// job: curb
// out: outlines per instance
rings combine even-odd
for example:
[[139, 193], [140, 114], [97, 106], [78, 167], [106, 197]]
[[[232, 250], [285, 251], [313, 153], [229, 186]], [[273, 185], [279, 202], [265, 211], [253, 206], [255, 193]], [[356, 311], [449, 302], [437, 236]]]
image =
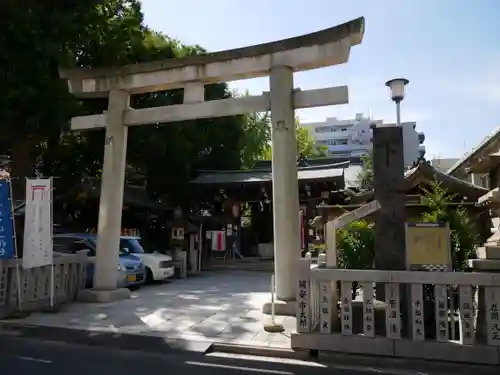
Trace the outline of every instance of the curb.
[[247, 355], [263, 357], [271, 357], [304, 360], [313, 360], [308, 350], [294, 350], [286, 348], [281, 348], [234, 344], [209, 341], [201, 341], [181, 339], [171, 339], [164, 337], [152, 336], [129, 333], [122, 333], [51, 326], [31, 325], [12, 322], [0, 322], [0, 336], [13, 336], [18, 338], [42, 340], [90, 346], [102, 346], [115, 349], [126, 350], [132, 350], [162, 354], [170, 354], [174, 352], [196, 352], [202, 354], [221, 353]]
[[444, 362], [369, 356], [339, 353], [328, 353], [305, 350], [295, 350], [287, 348], [268, 347], [181, 339], [170, 339], [162, 337], [127, 333], [121, 333], [60, 327], [31, 325], [18, 323], [0, 322], [0, 336], [10, 336], [25, 339], [34, 339], [64, 343], [153, 353], [157, 354], [194, 353], [201, 355], [216, 353], [221, 353], [261, 357], [291, 359], [314, 362], [326, 365], [338, 366], [371, 368], [375, 371], [386, 370], [390, 373], [405, 373], [416, 374], [420, 373], [464, 375], [498, 375], [499, 366], [457, 364]]
[[331, 352], [327, 353], [307, 350], [296, 350], [284, 348], [261, 347], [255, 346], [234, 344], [218, 343], [213, 343], [209, 350], [206, 354], [213, 353], [220, 353], [255, 356], [273, 358], [282, 358], [313, 362], [342, 369], [342, 367], [351, 371], [369, 369], [375, 372], [393, 374], [413, 374], [468, 375], [472, 374], [479, 375], [498, 375], [499, 367], [492, 365], [476, 365], [458, 364], [439, 361], [429, 361], [413, 359], [395, 358], [370, 356], [338, 353]]
[[207, 353], [221, 353], [245, 355], [264, 357], [282, 358], [293, 359], [308, 361], [315, 360], [311, 355], [309, 350], [296, 350], [285, 348], [268, 347], [245, 345], [226, 343], [220, 343], [214, 342]]
[[331, 352], [327, 353], [323, 352], [319, 352], [317, 359], [318, 362], [323, 364], [347, 366], [357, 366], [365, 368], [371, 368], [378, 370], [384, 370], [390, 372], [399, 371], [407, 373], [424, 374], [439, 374], [468, 375], [472, 374], [479, 375], [499, 375], [499, 367], [495, 365], [462, 364], [440, 361], [425, 360], [362, 355], [348, 354]]
[[131, 350], [164, 354], [170, 354], [173, 352], [195, 352], [203, 354], [209, 351], [212, 345], [211, 341], [200, 341], [180, 339], [171, 339], [155, 336], [151, 336], [128, 333], [121, 333], [92, 330], [76, 329], [61, 327], [31, 325], [15, 323], [10, 323], [0, 322], [0, 335], [28, 339], [39, 339], [49, 341], [91, 346], [102, 346], [115, 349], [126, 350]]

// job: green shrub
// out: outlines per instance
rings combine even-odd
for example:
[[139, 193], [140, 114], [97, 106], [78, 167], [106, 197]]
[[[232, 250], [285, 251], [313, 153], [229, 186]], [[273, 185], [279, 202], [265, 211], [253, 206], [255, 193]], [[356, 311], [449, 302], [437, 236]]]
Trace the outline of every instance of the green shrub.
[[[374, 247], [373, 224], [363, 220], [359, 220], [352, 223], [347, 227], [337, 231], [336, 235], [337, 247], [337, 260], [339, 268], [352, 269], [370, 269], [373, 267], [374, 255]], [[352, 298], [356, 299], [359, 282], [352, 282]]]
[[441, 222], [449, 224], [451, 234], [451, 249], [454, 269], [458, 271], [465, 271], [468, 267], [468, 260], [475, 257], [475, 248], [478, 238], [477, 229], [470, 218], [466, 209], [462, 205], [454, 206], [449, 206], [449, 203], [453, 200], [456, 195], [450, 193], [438, 183], [435, 182], [430, 184], [430, 189], [424, 189], [423, 199], [423, 203], [426, 207], [426, 211], [422, 214], [421, 221], [429, 223], [436, 223]]
[[340, 268], [361, 269], [367, 269], [372, 268], [374, 257], [374, 245], [373, 224], [363, 220], [359, 220], [352, 223], [348, 226], [342, 229], [337, 231], [336, 237], [337, 243], [337, 249], [338, 265]]

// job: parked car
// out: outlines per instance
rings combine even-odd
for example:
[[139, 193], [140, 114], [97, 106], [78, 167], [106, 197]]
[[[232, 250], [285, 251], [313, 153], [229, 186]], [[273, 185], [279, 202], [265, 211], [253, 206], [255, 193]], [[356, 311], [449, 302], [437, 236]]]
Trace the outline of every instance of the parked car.
[[[86, 287], [90, 289], [93, 285], [94, 275], [94, 263], [96, 254], [97, 238], [96, 234], [78, 233], [64, 233], [60, 234], [55, 234], [53, 238], [54, 250], [54, 255], [74, 254], [78, 251], [84, 250], [88, 250], [88, 255], [91, 261], [87, 266], [86, 281]], [[119, 262], [117, 265], [118, 271], [118, 278], [117, 283], [119, 287], [136, 287], [145, 283], [146, 277], [146, 270], [142, 260], [131, 253], [120, 250], [119, 257]]]
[[175, 270], [172, 257], [156, 252], [146, 252], [142, 246], [140, 237], [129, 236], [120, 238], [120, 252], [131, 254], [141, 259], [145, 265], [146, 271], [146, 281], [148, 282], [164, 280], [175, 276]]

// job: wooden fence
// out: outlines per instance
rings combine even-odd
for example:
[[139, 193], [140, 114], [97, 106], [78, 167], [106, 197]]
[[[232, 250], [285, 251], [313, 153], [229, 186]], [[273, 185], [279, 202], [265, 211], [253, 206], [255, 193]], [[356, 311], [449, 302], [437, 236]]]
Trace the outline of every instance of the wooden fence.
[[[47, 266], [30, 269], [22, 269], [22, 259], [0, 261], [0, 319], [8, 317], [20, 311], [38, 311], [50, 308], [51, 266]], [[54, 281], [53, 306], [57, 307], [63, 303], [75, 300], [79, 290], [84, 288], [86, 266], [88, 259], [85, 250], [74, 255], [69, 255], [54, 257]], [[17, 288], [19, 283], [22, 288]]]

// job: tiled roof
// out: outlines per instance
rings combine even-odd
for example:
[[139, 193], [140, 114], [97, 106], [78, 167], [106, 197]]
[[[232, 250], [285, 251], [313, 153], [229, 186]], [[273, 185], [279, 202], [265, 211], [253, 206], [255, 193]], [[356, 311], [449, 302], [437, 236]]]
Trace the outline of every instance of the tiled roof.
[[[236, 184], [249, 183], [270, 182], [272, 179], [272, 170], [269, 168], [254, 168], [256, 169], [229, 171], [201, 171], [198, 177], [191, 181], [194, 184], [208, 184], [217, 185]], [[327, 165], [320, 165], [304, 167], [298, 167], [298, 180], [312, 180], [346, 178], [346, 184], [353, 185], [362, 166], [352, 165], [348, 162], [344, 162]]]

